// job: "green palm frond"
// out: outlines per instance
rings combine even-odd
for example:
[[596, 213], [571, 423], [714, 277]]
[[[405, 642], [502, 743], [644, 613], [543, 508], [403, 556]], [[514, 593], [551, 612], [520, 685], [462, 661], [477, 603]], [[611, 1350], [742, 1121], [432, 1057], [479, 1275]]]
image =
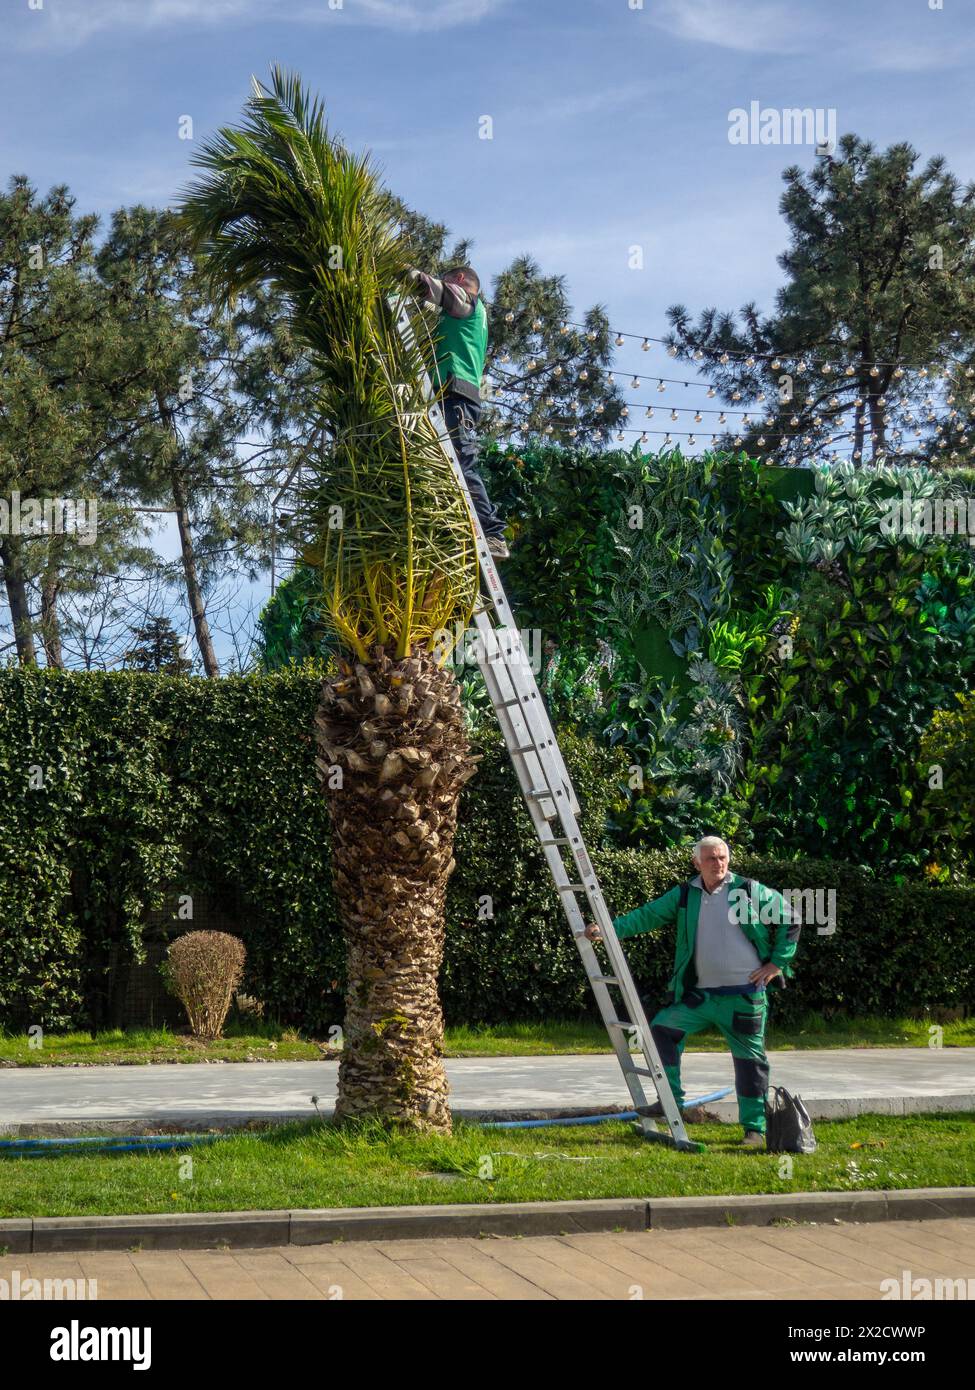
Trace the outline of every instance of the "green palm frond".
[[260, 282], [283, 297], [295, 338], [305, 346], [314, 373], [316, 421], [332, 436], [325, 474], [313, 481], [308, 495], [319, 538], [308, 557], [322, 569], [325, 611], [340, 642], [366, 660], [378, 644], [404, 657], [417, 645], [446, 650], [443, 632], [468, 621], [478, 590], [473, 525], [427, 413], [423, 382], [434, 361], [429, 332], [405, 344], [396, 329], [396, 299], [408, 284], [409, 256], [406, 242], [388, 214], [388, 200], [367, 156], [355, 156], [328, 129], [322, 104], [306, 94], [298, 77], [275, 67], [270, 90], [255, 80], [243, 123], [208, 138], [192, 161], [206, 173], [185, 192], [180, 213], [203, 254], [206, 279], [217, 303], [228, 302]]

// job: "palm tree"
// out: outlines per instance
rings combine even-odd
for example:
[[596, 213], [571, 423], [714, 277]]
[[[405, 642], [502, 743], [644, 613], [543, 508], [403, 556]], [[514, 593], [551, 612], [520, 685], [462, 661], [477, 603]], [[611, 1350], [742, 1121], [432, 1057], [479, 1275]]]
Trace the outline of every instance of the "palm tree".
[[443, 1054], [443, 1019], [437, 985], [444, 940], [444, 905], [461, 787], [475, 770], [444, 633], [468, 622], [477, 596], [477, 564], [471, 518], [427, 413], [422, 384], [432, 361], [428, 334], [410, 346], [401, 340], [391, 299], [409, 285], [409, 251], [368, 157], [357, 157], [327, 130], [322, 104], [306, 96], [299, 78], [275, 67], [270, 89], [255, 81], [242, 126], [221, 129], [193, 159], [207, 173], [186, 191], [181, 212], [204, 256], [209, 289], [221, 303], [261, 281], [284, 298], [294, 336], [307, 352], [315, 377], [311, 429], [326, 429], [330, 443], [306, 501], [322, 575], [324, 611], [340, 654], [324, 683], [316, 720], [317, 764], [332, 819], [334, 879], [347, 942], [348, 988], [336, 1120], [376, 1115], [392, 1125], [450, 1132]]

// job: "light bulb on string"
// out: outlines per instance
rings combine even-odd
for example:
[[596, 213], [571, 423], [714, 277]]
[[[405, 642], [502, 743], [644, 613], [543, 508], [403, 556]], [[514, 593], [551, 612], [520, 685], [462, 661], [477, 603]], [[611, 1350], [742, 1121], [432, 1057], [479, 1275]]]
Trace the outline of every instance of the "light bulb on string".
[[676, 409], [672, 409], [670, 417], [672, 421], [678, 421], [678, 413]]
[[641, 382], [639, 377], [634, 376], [630, 384], [631, 389], [636, 390], [640, 389]]
[[657, 390], [659, 394], [666, 391], [666, 385], [662, 379], [658, 381]]
[[650, 343], [648, 338], [644, 338], [641, 346], [642, 350], [648, 352], [650, 349]]
[[717, 395], [715, 388], [710, 385], [706, 393], [708, 398], [713, 398]]
[[625, 341], [622, 335], [618, 333], [615, 339], [616, 345], [620, 347], [624, 345]]

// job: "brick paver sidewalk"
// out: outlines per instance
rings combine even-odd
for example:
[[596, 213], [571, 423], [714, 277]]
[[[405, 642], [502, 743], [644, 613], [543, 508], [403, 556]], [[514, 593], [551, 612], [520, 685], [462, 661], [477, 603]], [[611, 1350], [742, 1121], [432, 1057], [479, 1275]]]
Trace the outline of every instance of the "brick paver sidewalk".
[[0, 1259], [0, 1277], [10, 1280], [14, 1269], [24, 1278], [95, 1279], [99, 1299], [329, 1299], [563, 1300], [694, 1299], [881, 1299], [881, 1281], [888, 1278], [967, 1279], [975, 1289], [975, 1217], [914, 1222], [726, 1228], [575, 1235], [548, 1237], [382, 1241], [260, 1250], [108, 1252], [76, 1255], [6, 1256]]

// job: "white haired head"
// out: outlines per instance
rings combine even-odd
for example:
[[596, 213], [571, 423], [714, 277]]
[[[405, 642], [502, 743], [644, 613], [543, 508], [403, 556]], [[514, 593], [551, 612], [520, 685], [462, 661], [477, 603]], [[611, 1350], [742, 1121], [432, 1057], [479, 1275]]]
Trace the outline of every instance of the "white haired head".
[[727, 852], [730, 861], [730, 848], [724, 840], [718, 836], [710, 835], [702, 838], [694, 845], [692, 856], [693, 860], [696, 864], [700, 863], [702, 852], [713, 847], [723, 847]]

